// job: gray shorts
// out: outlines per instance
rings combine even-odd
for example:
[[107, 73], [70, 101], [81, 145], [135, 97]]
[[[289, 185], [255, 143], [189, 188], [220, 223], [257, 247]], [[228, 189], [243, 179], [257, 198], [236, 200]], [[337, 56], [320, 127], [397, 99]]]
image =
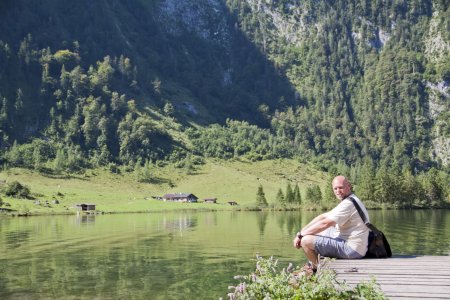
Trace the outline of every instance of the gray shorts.
[[315, 248], [316, 252], [325, 257], [347, 259], [358, 259], [364, 256], [360, 254], [347, 245], [343, 239], [337, 238], [333, 238], [327, 235], [316, 235], [315, 242]]

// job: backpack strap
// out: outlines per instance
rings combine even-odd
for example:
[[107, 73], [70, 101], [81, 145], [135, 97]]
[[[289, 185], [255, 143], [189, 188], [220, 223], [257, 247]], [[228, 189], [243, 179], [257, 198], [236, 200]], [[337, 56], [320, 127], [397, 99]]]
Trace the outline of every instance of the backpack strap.
[[374, 226], [368, 221], [366, 216], [357, 202], [353, 197], [348, 197], [347, 199], [351, 200], [358, 212], [365, 225], [370, 229], [373, 230], [374, 228]]

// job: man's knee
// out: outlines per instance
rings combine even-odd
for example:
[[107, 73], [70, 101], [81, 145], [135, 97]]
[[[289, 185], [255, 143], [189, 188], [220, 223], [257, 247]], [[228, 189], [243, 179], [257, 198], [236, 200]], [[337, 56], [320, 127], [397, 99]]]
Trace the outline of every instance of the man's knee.
[[315, 236], [313, 235], [307, 235], [303, 237], [301, 243], [303, 248], [306, 248], [314, 250], [315, 246]]

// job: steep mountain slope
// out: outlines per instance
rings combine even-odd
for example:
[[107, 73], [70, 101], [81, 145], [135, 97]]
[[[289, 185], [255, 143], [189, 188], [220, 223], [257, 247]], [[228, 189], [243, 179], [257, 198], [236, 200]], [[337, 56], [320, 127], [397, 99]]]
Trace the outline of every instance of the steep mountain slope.
[[[28, 46], [31, 50], [49, 48], [51, 53], [65, 49], [77, 52], [80, 57], [80, 65], [86, 70], [106, 56], [115, 57], [122, 55], [129, 58], [131, 62], [136, 68], [137, 84], [134, 90], [124, 89], [131, 96], [138, 96], [146, 102], [161, 108], [168, 100], [184, 114], [202, 111], [201, 121], [206, 117], [209, 121], [222, 121], [227, 117], [253, 119], [258, 119], [257, 106], [262, 103], [274, 104], [287, 88], [286, 95], [293, 94], [285, 80], [274, 71], [261, 54], [233, 28], [231, 18], [225, 5], [220, 1], [207, 1], [200, 4], [188, 1], [181, 4], [176, 1], [132, 1], [125, 3], [121, 1], [61, 1], [47, 0], [36, 3], [29, 3], [25, 1], [3, 1], [1, 9], [2, 19], [1, 40], [8, 44], [13, 54], [19, 51], [20, 43], [27, 35], [31, 35], [32, 41]], [[250, 86], [247, 79], [244, 87], [239, 78], [245, 74], [258, 75], [259, 79]], [[154, 82], [160, 82], [160, 86], [156, 89]]]
[[[355, 162], [362, 156], [369, 156], [378, 161], [383, 160], [388, 164], [423, 166], [428, 161], [437, 159], [447, 163], [450, 155], [447, 147], [449, 136], [447, 128], [449, 120], [445, 111], [449, 110], [448, 83], [450, 57], [449, 46], [449, 1], [332, 1], [249, 1], [229, 1], [241, 19], [242, 27], [251, 38], [279, 68], [283, 69], [301, 97], [306, 101], [306, 110], [293, 111], [297, 115], [305, 114], [303, 120], [284, 114], [275, 115], [275, 119], [284, 131], [297, 129], [289, 136], [293, 139], [308, 140], [307, 144], [299, 146], [305, 151], [312, 150], [318, 155], [324, 155], [331, 159], [336, 156], [349, 162]], [[285, 126], [284, 122], [297, 123], [297, 127], [290, 125]], [[432, 88], [439, 85], [442, 89]], [[439, 112], [431, 108], [438, 107]]]
[[[2, 159], [10, 164], [31, 166], [63, 156], [74, 165], [118, 163], [130, 164], [169, 157], [174, 160], [187, 159], [188, 153], [224, 157], [247, 155], [254, 159], [298, 156], [304, 159], [313, 159], [326, 165], [343, 161], [348, 164], [361, 164], [366, 157], [381, 165], [394, 165], [405, 169], [418, 170], [449, 162], [449, 101], [448, 82], [450, 75], [449, 1], [287, 1], [236, 0], [180, 1], [172, 0], [92, 1], [44, 0], [37, 2], [4, 0], [0, 4], [0, 146], [10, 152]], [[12, 149], [37, 137], [30, 148], [22, 147], [16, 154]], [[192, 129], [215, 123], [224, 125], [220, 128]], [[255, 124], [267, 131], [249, 126]], [[226, 119], [245, 121], [235, 123]]]

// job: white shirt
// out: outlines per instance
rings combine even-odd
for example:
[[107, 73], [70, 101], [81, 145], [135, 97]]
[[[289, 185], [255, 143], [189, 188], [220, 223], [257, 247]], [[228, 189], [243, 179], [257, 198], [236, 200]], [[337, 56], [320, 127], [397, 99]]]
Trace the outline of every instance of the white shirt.
[[333, 209], [329, 212], [325, 213], [325, 216], [336, 223], [333, 238], [340, 238], [346, 240], [346, 243], [355, 251], [364, 256], [367, 251], [368, 243], [369, 228], [364, 223], [352, 201], [348, 197], [352, 197], [360, 206], [368, 221], [370, 221], [368, 213], [362, 202], [353, 194], [352, 194], [345, 199], [344, 199]]

